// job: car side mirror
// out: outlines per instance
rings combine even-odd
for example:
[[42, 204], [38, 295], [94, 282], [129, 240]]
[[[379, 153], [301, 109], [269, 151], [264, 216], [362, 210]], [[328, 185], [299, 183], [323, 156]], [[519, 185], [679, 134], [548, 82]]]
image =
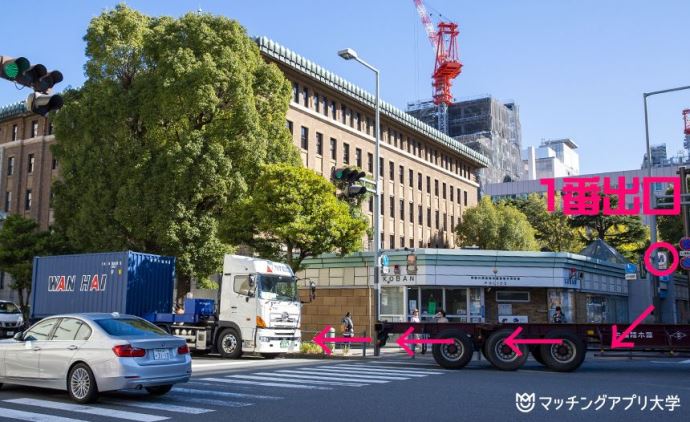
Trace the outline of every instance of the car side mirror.
[[17, 332], [14, 336], [13, 339], [17, 341], [24, 341], [23, 336], [24, 333], [20, 331], [21, 332]]

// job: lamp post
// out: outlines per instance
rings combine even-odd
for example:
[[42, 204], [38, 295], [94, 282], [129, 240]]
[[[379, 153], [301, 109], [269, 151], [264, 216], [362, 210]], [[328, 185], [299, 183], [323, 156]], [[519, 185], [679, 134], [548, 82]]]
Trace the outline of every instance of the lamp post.
[[[377, 322], [379, 318], [380, 308], [380, 285], [379, 281], [380, 269], [380, 264], [379, 260], [381, 240], [380, 237], [380, 141], [380, 85], [379, 70], [360, 58], [353, 49], [347, 48], [338, 52], [339, 56], [346, 60], [355, 60], [375, 73], [375, 146], [374, 169], [374, 183], [375, 187], [374, 208], [374, 244], [373, 248], [374, 256], [374, 275], [375, 309], [374, 314]], [[375, 340], [374, 354], [379, 355], [379, 349]]]
[[[647, 98], [654, 95], [690, 89], [690, 86], [684, 86], [675, 88], [643, 93], [644, 111], [647, 159], [647, 173], [648, 177], [652, 177], [652, 167], [651, 150], [649, 137], [648, 116]], [[649, 281], [653, 288], [653, 303], [656, 311], [655, 314], [655, 322], [661, 322], [662, 318], [658, 294], [658, 279], [650, 272], [648, 272]], [[656, 243], [657, 239], [656, 215], [650, 215], [650, 240], [651, 244]], [[651, 193], [652, 198], [650, 198], [654, 207], [655, 206], [653, 189]], [[674, 288], [672, 284], [670, 288]], [[681, 183], [685, 183], [683, 180]]]

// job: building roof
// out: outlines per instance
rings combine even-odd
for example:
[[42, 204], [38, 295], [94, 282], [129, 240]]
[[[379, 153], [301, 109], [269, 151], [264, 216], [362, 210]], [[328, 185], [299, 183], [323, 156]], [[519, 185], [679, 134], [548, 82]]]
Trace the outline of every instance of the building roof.
[[568, 145], [571, 149], [576, 149], [579, 147], [578, 146], [572, 139], [568, 138], [565, 138], [561, 139], [555, 139], [547, 140], [543, 141], [541, 145], [544, 146], [548, 146], [558, 144], [560, 143]]
[[591, 242], [583, 249], [578, 253], [581, 255], [593, 258], [601, 261], [619, 264], [625, 264], [630, 262], [614, 248], [603, 240], [598, 238]]
[[[255, 39], [262, 53], [283, 64], [322, 83], [347, 96], [373, 109], [376, 103], [375, 96], [352, 83], [346, 80], [266, 37], [259, 37]], [[438, 143], [463, 155], [482, 167], [489, 164], [488, 158], [466, 146], [449, 136], [428, 125], [386, 102], [381, 101], [381, 114], [412, 130], [422, 134]]]
[[26, 107], [25, 102], [18, 102], [0, 107], [0, 119], [3, 119], [20, 116], [28, 111]]

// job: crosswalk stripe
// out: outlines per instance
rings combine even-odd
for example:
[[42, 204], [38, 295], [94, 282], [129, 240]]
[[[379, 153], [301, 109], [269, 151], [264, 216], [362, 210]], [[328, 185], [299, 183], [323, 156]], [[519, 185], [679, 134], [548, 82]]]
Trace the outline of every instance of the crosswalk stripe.
[[227, 407], [244, 407], [251, 406], [255, 403], [240, 402], [225, 400], [212, 399], [188, 396], [183, 394], [175, 394], [169, 393], [163, 401], [172, 403], [179, 402], [191, 402], [200, 405], [214, 406]]
[[296, 377], [287, 374], [279, 375], [273, 375], [269, 373], [254, 373], [250, 375], [235, 375], [231, 377], [236, 378], [263, 381], [280, 382], [278, 383], [286, 382], [300, 384], [330, 385], [343, 386], [360, 387], [364, 385], [360, 383], [347, 382], [329, 381], [307, 380]]
[[243, 384], [259, 386], [278, 387], [284, 388], [305, 389], [330, 390], [333, 388], [328, 387], [314, 386], [299, 384], [280, 383], [270, 382], [264, 382], [244, 380], [237, 379], [219, 378], [202, 378], [202, 380], [207, 381], [218, 382], [232, 384]]
[[25, 398], [15, 399], [4, 400], [5, 402], [46, 408], [65, 411], [69, 411], [107, 417], [130, 420], [141, 422], [153, 422], [170, 419], [167, 417], [124, 411], [69, 403]]
[[387, 366], [389, 365], [400, 366], [427, 367], [433, 370], [438, 370], [439, 368], [438, 364], [430, 363], [416, 362], [412, 362], [408, 361], [395, 361], [373, 362], [368, 365], [377, 366]]
[[358, 387], [362, 386], [367, 385], [366, 380], [357, 380], [326, 376], [305, 374], [297, 372], [295, 373], [263, 372], [259, 372], [254, 375], [260, 375], [284, 378], [294, 378], [301, 379], [318, 381], [322, 381], [330, 383], [337, 383], [333, 385], [337, 385], [340, 383], [349, 384], [349, 386], [354, 386]]
[[401, 380], [407, 380], [410, 378], [400, 377], [378, 376], [359, 375], [337, 371], [332, 371], [324, 369], [323, 370], [317, 369], [310, 369], [308, 370], [281, 370], [276, 372], [296, 373], [303, 374], [321, 375], [339, 377], [346, 379], [352, 379], [352, 381], [360, 381], [374, 383], [386, 383], [390, 381]]
[[354, 367], [374, 369], [384, 369], [392, 371], [414, 372], [417, 373], [440, 374], [446, 373], [438, 368], [402, 368], [398, 366], [388, 366], [384, 363], [373, 363], [369, 364], [361, 363], [339, 363], [338, 366]]
[[387, 383], [391, 381], [377, 379], [355, 378], [342, 377], [337, 375], [318, 373], [317, 374], [300, 371], [282, 370], [271, 373], [277, 376], [284, 376], [319, 380], [336, 381], [356, 383]]
[[404, 373], [391, 372], [378, 370], [366, 370], [355, 368], [343, 367], [335, 366], [326, 368], [324, 370], [341, 372], [342, 373], [347, 373], [355, 375], [378, 376], [386, 376], [403, 377], [407, 377], [404, 379], [426, 377], [426, 374]]
[[175, 413], [192, 414], [200, 414], [212, 412], [215, 410], [200, 408], [175, 405], [167, 403], [161, 403], [146, 401], [135, 401], [136, 398], [130, 401], [120, 400], [101, 400], [100, 403], [122, 406], [127, 406], [157, 410], [162, 410]]
[[[168, 394], [168, 396], [173, 395], [178, 395], [174, 393], [184, 394], [213, 396], [220, 397], [228, 397], [248, 399], [276, 400], [284, 398], [282, 397], [270, 396], [245, 393], [241, 393], [221, 391], [205, 390], [186, 388], [180, 388], [176, 387], [172, 389], [172, 394]], [[207, 380], [218, 380], [215, 378], [207, 378]], [[218, 385], [216, 384], [205, 384], [202, 385]]]
[[358, 370], [366, 372], [384, 372], [392, 374], [400, 374], [408, 376], [411, 375], [417, 376], [440, 375], [445, 373], [438, 371], [422, 370], [412, 369], [408, 370], [398, 369], [382, 369], [376, 368], [366, 365], [357, 365], [342, 364], [335, 366], [341, 368], [348, 368], [354, 370]]
[[4, 408], [0, 408], [0, 414], [3, 418], [18, 419], [23, 421], [36, 422], [87, 422], [82, 420], [62, 417], [52, 415], [48, 415], [17, 410]]

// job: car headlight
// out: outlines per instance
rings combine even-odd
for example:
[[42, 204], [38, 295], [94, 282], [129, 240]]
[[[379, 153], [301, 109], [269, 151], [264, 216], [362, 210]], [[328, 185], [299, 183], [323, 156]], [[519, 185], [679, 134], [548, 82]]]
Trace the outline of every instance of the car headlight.
[[17, 325], [20, 325], [24, 323], [24, 320], [22, 315], [19, 315], [18, 319], [17, 320]]

